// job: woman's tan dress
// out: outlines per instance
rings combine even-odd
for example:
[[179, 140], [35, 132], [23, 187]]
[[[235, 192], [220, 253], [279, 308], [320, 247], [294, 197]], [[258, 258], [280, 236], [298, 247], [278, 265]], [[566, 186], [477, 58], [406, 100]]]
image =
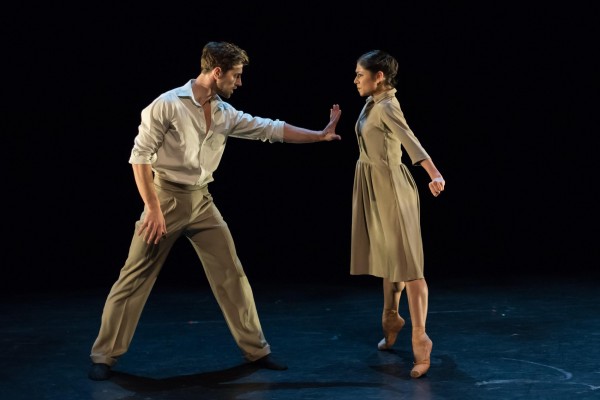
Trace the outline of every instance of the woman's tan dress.
[[359, 147], [359, 158], [356, 165], [353, 192], [351, 251], [351, 275], [362, 275], [366, 274], [389, 279], [393, 282], [408, 281], [424, 277], [424, 262], [420, 223], [420, 207], [417, 187], [408, 167], [401, 162], [402, 148], [408, 153], [413, 165], [418, 165], [429, 156], [407, 124], [395, 94], [397, 89], [392, 89], [376, 96], [369, 96], [355, 126]]

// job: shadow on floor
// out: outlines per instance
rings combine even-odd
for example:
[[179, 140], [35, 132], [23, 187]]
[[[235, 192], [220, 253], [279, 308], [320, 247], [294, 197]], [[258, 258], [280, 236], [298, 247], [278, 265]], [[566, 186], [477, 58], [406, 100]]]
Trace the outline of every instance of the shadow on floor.
[[517, 284], [482, 282], [429, 282], [430, 296], [428, 331], [434, 343], [429, 374], [417, 380], [408, 377], [413, 362], [410, 341], [410, 321], [406, 299], [402, 298], [400, 310], [407, 323], [392, 351], [377, 351], [376, 344], [381, 338], [380, 316], [381, 297], [379, 280], [357, 279], [357, 284], [270, 284], [258, 282], [253, 287], [261, 322], [275, 358], [288, 364], [287, 371], [264, 370], [243, 362], [214, 299], [208, 287], [168, 287], [157, 284], [148, 301], [129, 351], [115, 365], [113, 378], [102, 382], [90, 381], [87, 376], [89, 350], [99, 327], [100, 315], [108, 289], [73, 293], [17, 294], [5, 298], [0, 307], [2, 350], [0, 380], [0, 398], [8, 400], [31, 399], [107, 400], [268, 399], [462, 399], [600, 399], [600, 306], [597, 281], [576, 282], [552, 281], [521, 282]]

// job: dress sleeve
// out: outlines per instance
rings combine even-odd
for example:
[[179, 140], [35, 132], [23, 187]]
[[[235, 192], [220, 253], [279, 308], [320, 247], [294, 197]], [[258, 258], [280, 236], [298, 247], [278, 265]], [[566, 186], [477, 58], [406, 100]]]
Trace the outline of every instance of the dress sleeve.
[[399, 136], [402, 145], [408, 154], [413, 165], [419, 165], [423, 160], [431, 158], [430, 157], [421, 144], [407, 123], [398, 101], [394, 101], [386, 102], [383, 106], [381, 112], [381, 120], [392, 133]]

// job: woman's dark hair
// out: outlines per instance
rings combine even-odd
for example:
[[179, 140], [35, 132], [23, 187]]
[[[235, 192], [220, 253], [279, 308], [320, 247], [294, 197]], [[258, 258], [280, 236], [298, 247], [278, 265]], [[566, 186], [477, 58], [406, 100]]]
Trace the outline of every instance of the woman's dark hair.
[[398, 64], [397, 60], [389, 54], [381, 50], [372, 50], [366, 53], [365, 53], [358, 58], [357, 63], [358, 64], [365, 69], [375, 74], [380, 71], [385, 75], [385, 85], [395, 87], [397, 82]]
[[208, 72], [219, 66], [224, 72], [226, 72], [238, 64], [249, 65], [249, 58], [247, 54], [244, 50], [233, 44], [228, 42], [208, 42], [203, 48], [201, 60], [201, 66], [202, 72]]

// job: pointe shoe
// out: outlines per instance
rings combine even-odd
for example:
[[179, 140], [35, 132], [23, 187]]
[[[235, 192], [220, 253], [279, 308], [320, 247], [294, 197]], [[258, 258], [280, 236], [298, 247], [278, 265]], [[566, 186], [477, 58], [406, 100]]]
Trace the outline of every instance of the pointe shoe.
[[415, 359], [413, 368], [410, 373], [411, 378], [419, 378], [426, 374], [430, 367], [430, 356], [432, 349], [432, 342], [427, 336], [426, 339], [418, 343], [417, 345], [413, 344], [413, 352]]
[[387, 350], [391, 348], [394, 344], [396, 340], [398, 334], [405, 324], [405, 320], [400, 316], [396, 310], [387, 310], [383, 313], [382, 320], [382, 325], [384, 337], [378, 344], [378, 350]]

